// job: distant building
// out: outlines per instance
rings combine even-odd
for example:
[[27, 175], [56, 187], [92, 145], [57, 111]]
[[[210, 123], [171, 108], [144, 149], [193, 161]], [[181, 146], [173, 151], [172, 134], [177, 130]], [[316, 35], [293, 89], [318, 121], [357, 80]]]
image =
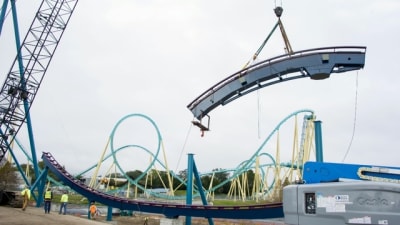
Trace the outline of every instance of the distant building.
[[156, 196], [155, 197], [159, 195], [166, 195], [168, 194], [170, 190], [166, 188], [155, 188], [153, 189], [146, 189], [144, 192], [145, 197], [148, 198], [152, 196]]

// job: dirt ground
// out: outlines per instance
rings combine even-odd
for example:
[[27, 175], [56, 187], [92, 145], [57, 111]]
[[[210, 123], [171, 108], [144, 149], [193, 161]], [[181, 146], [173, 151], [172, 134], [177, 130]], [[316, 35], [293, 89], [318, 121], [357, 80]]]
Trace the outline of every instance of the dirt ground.
[[[0, 223], [6, 225], [44, 225], [42, 224], [51, 225], [104, 225], [108, 224], [121, 225], [143, 225], [145, 216], [149, 218], [147, 225], [160, 225], [160, 220], [164, 218], [162, 216], [145, 214], [130, 216], [114, 216], [111, 221], [106, 221], [105, 216], [100, 216], [95, 220], [90, 220], [84, 217], [77, 215], [60, 215], [56, 212], [52, 212], [49, 214], [44, 214], [43, 208], [29, 207], [24, 212], [19, 208], [15, 208], [0, 206]], [[214, 224], [217, 225], [284, 225], [284, 223], [280, 221], [273, 222], [238, 220], [230, 220], [214, 219]], [[192, 225], [207, 225], [208, 221], [203, 218], [192, 218]], [[181, 216], [182, 224], [184, 224], [184, 217]]]

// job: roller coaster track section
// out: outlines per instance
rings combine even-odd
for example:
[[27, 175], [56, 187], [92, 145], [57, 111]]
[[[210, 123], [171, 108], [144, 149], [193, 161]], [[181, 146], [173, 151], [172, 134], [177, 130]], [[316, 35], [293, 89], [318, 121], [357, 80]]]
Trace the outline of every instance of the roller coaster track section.
[[[43, 0], [39, 8], [24, 40], [18, 49], [16, 57], [7, 76], [0, 93], [0, 161], [3, 159], [9, 148], [9, 145], [12, 141], [25, 121], [29, 127], [29, 111], [32, 104], [55, 51], [68, 23], [78, 1], [79, 0]], [[19, 38], [16, 34], [16, 43], [19, 47]]]
[[[304, 119], [306, 122], [303, 132], [311, 127], [311, 123], [314, 123], [315, 117], [314, 111], [307, 109], [303, 109], [294, 112], [285, 117], [270, 133], [267, 137], [252, 156], [248, 160], [244, 161], [238, 166], [232, 170], [231, 176], [226, 180], [218, 184], [212, 188], [212, 191], [217, 189], [221, 187], [228, 182], [238, 177], [242, 174], [246, 173], [246, 171], [255, 169], [256, 160], [259, 156], [264, 155], [269, 157], [273, 163], [272, 165], [276, 168], [277, 166], [281, 167], [296, 168], [301, 168], [304, 164], [295, 164], [298, 162], [291, 162], [288, 164], [278, 162], [271, 156], [262, 151], [266, 148], [267, 143], [269, 143], [273, 136], [277, 134], [282, 126], [290, 119], [297, 116], [297, 115], [304, 114]], [[261, 168], [269, 166], [270, 165], [261, 165]], [[302, 138], [301, 142], [304, 143], [304, 141]], [[272, 185], [276, 183], [274, 181]], [[301, 137], [305, 138], [304, 136]]]
[[224, 105], [246, 94], [264, 87], [275, 84], [300, 78], [323, 79], [327, 78], [333, 73], [339, 73], [356, 70], [363, 68], [365, 63], [365, 59], [366, 47], [352, 46], [339, 46], [335, 47], [328, 47], [305, 50], [283, 55], [268, 59], [241, 70], [221, 81], [206, 91], [188, 105], [187, 107], [199, 121], [212, 110], [220, 105]]
[[283, 212], [282, 203], [244, 206], [220, 206], [198, 205], [173, 204], [162, 202], [148, 202], [117, 197], [101, 192], [87, 186], [67, 172], [53, 157], [50, 153], [44, 152], [42, 156], [43, 161], [46, 167], [68, 186], [78, 193], [84, 196], [91, 201], [95, 201], [113, 208], [117, 208], [123, 210], [131, 210], [141, 212], [147, 212], [151, 213], [162, 214], [169, 218], [176, 218], [180, 216], [189, 216], [211, 218], [251, 219], [279, 218], [283, 218]]

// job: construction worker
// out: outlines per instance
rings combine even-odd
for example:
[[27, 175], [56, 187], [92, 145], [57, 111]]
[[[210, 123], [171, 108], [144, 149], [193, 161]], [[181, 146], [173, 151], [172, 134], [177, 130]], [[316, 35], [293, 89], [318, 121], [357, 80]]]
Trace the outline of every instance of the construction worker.
[[53, 200], [53, 194], [50, 188], [47, 188], [47, 189], [44, 194], [44, 199], [45, 203], [44, 206], [45, 214], [49, 214], [50, 213], [52, 198]]
[[148, 221], [150, 219], [147, 217], [145, 217], [144, 221], [144, 225], [148, 225]]
[[28, 186], [25, 186], [23, 190], [21, 191], [21, 195], [23, 198], [23, 203], [22, 210], [25, 211], [31, 196], [31, 192]]
[[64, 216], [66, 213], [68, 201], [68, 195], [66, 190], [62, 195], [60, 201], [60, 205], [61, 203], [59, 213], [60, 214], [62, 213], [62, 209], [64, 209], [63, 212]]
[[91, 220], [95, 220], [95, 217], [97, 212], [97, 208], [94, 201], [92, 201], [89, 209], [90, 213], [90, 218]]

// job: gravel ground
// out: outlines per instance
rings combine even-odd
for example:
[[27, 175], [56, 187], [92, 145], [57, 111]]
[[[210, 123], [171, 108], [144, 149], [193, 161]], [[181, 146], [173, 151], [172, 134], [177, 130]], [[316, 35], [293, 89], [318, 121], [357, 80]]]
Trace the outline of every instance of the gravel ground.
[[[137, 214], [133, 216], [114, 216], [112, 221], [106, 221], [105, 216], [100, 216], [95, 220], [88, 220], [85, 216], [77, 215], [60, 215], [56, 212], [53, 211], [49, 214], [45, 214], [42, 208], [28, 207], [25, 212], [19, 208], [15, 208], [0, 206], [0, 224], [11, 225], [27, 225], [25, 224], [34, 225], [77, 225], [75, 224], [84, 225], [104, 225], [108, 224], [119, 225], [143, 225], [145, 216], [149, 218], [147, 225], [159, 225], [161, 220], [165, 220], [165, 218], [157, 215]], [[217, 225], [284, 225], [284, 223], [278, 220], [269, 222], [263, 221], [239, 220], [214, 219], [214, 224]], [[207, 225], [208, 223], [207, 219], [201, 218], [192, 218], [192, 225]], [[181, 224], [185, 224], [184, 219], [186, 217], [180, 217]]]

